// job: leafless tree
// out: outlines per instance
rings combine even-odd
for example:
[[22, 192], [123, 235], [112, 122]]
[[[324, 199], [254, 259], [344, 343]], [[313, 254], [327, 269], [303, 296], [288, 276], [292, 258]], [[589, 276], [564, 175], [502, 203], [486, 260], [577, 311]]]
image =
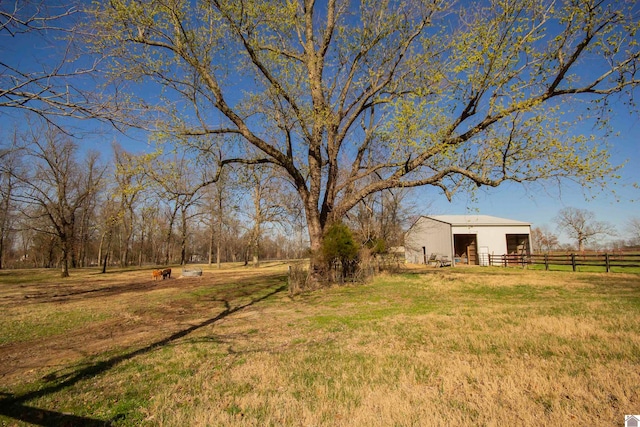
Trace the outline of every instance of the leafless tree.
[[163, 201], [167, 207], [168, 219], [165, 242], [165, 256], [164, 263], [168, 264], [170, 260], [170, 250], [173, 231], [177, 221], [179, 221], [180, 251], [180, 264], [184, 265], [187, 261], [187, 240], [189, 232], [189, 227], [193, 219], [201, 213], [195, 208], [201, 203], [202, 191], [209, 183], [194, 164], [194, 160], [183, 153], [182, 155], [152, 157], [145, 164], [145, 173], [153, 182], [158, 199]]
[[374, 252], [386, 251], [390, 247], [403, 245], [403, 230], [407, 227], [409, 218], [414, 214], [415, 207], [409, 200], [409, 189], [390, 189], [385, 191], [367, 196], [347, 214], [348, 223], [354, 231], [361, 244], [374, 249]]
[[535, 227], [531, 229], [531, 235], [533, 250], [536, 252], [549, 252], [557, 248], [559, 244], [558, 236], [554, 233], [546, 226], [539, 227]]
[[565, 231], [569, 237], [575, 240], [579, 251], [584, 251], [586, 242], [592, 242], [598, 237], [607, 235], [611, 236], [615, 235], [615, 228], [610, 224], [606, 222], [596, 220], [593, 212], [588, 210], [571, 207], [567, 207], [559, 211], [555, 219], [559, 229]]
[[231, 237], [228, 232], [229, 224], [234, 213], [238, 209], [240, 196], [238, 191], [237, 176], [232, 168], [226, 168], [221, 174], [219, 178], [214, 184], [207, 186], [204, 190], [203, 204], [202, 207], [206, 224], [206, 228], [208, 233], [207, 252], [208, 263], [211, 267], [214, 261], [214, 248], [215, 250], [215, 262], [218, 268], [221, 268], [221, 264], [223, 257], [223, 244], [229, 245]]
[[98, 226], [97, 212], [99, 205], [103, 202], [100, 198], [102, 191], [102, 185], [95, 191], [93, 191], [81, 206], [78, 213], [77, 229], [74, 233], [77, 243], [72, 252], [71, 263], [73, 267], [83, 267], [87, 266], [87, 260], [89, 256], [91, 248]]
[[148, 186], [145, 179], [143, 164], [146, 158], [144, 155], [136, 156], [127, 152], [117, 144], [113, 144], [114, 164], [114, 183], [113, 196], [115, 201], [119, 204], [119, 208], [117, 216], [117, 222], [120, 227], [122, 235], [120, 253], [120, 262], [121, 266], [129, 265], [130, 260], [130, 255], [132, 247], [132, 239], [135, 228], [137, 224], [137, 206], [145, 195], [145, 191]]
[[636, 246], [640, 246], [640, 217], [631, 217], [627, 222], [625, 229], [628, 234], [628, 240], [630, 245]]
[[78, 214], [95, 193], [99, 191], [106, 168], [100, 165], [98, 153], [89, 153], [82, 164], [77, 159], [77, 145], [57, 128], [48, 125], [43, 128], [33, 128], [27, 137], [24, 152], [30, 168], [14, 176], [21, 186], [21, 191], [12, 198], [24, 206], [22, 213], [28, 220], [29, 224], [41, 233], [48, 234], [56, 238], [61, 250], [61, 277], [69, 277], [69, 263], [74, 247], [76, 237]]
[[15, 219], [15, 207], [12, 198], [16, 189], [17, 181], [15, 177], [21, 168], [18, 143], [17, 138], [17, 134], [14, 130], [11, 143], [6, 145], [0, 145], [0, 270], [5, 266], [5, 256], [7, 249], [12, 227], [12, 223]]
[[98, 265], [102, 265], [102, 273], [106, 273], [109, 257], [111, 256], [113, 239], [114, 234], [119, 221], [121, 211], [119, 210], [120, 206], [109, 197], [101, 205], [99, 216], [101, 220], [99, 223], [100, 238], [97, 257], [98, 261]]
[[251, 207], [244, 210], [250, 223], [247, 234], [247, 255], [244, 263], [248, 263], [249, 253], [255, 267], [259, 266], [260, 250], [261, 243], [266, 227], [285, 222], [287, 215], [285, 200], [294, 196], [289, 190], [293, 189], [278, 170], [267, 164], [249, 165], [242, 175], [243, 183], [247, 188], [250, 195], [247, 199]]

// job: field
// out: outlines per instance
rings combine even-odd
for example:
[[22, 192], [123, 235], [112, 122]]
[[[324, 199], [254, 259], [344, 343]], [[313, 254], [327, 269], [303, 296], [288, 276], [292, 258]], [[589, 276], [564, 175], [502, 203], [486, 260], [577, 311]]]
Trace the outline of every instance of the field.
[[56, 279], [57, 270], [0, 271], [0, 425], [300, 426], [583, 425], [598, 426], [623, 425], [625, 414], [640, 414], [640, 274], [548, 272], [498, 268], [417, 269], [394, 275], [381, 275], [370, 283], [339, 286], [291, 297], [286, 288], [286, 264], [268, 264], [258, 269], [235, 266], [205, 270], [202, 278], [175, 278], [153, 282], [150, 271], [120, 270], [102, 275], [95, 270], [73, 271], [71, 279]]

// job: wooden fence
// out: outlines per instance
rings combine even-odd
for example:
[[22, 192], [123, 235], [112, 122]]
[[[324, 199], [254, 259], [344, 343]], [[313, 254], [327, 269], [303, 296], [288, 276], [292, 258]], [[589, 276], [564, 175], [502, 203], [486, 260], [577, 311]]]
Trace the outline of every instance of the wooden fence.
[[549, 270], [550, 266], [556, 265], [565, 266], [571, 266], [573, 271], [576, 271], [578, 266], [604, 267], [606, 272], [610, 272], [612, 267], [626, 268], [633, 267], [640, 268], [640, 254], [577, 254], [574, 253], [570, 254], [549, 254], [527, 255], [500, 255], [484, 254], [487, 258], [479, 260], [481, 265], [506, 266], [544, 265], [545, 270]]

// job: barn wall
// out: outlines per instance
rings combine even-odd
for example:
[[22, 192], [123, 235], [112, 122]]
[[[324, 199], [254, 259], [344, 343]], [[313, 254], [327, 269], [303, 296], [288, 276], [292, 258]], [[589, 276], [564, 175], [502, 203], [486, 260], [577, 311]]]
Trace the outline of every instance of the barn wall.
[[484, 247], [488, 247], [488, 253], [494, 255], [502, 255], [507, 253], [507, 247], [506, 234], [525, 234], [530, 235], [530, 226], [454, 226], [452, 230], [453, 234], [477, 234], [477, 241], [476, 241], [478, 249]]
[[424, 253], [426, 253], [427, 261], [432, 253], [449, 256], [452, 260], [452, 242], [451, 225], [438, 221], [429, 218], [421, 217], [407, 232], [405, 236], [405, 257], [408, 262], [420, 264], [424, 264]]

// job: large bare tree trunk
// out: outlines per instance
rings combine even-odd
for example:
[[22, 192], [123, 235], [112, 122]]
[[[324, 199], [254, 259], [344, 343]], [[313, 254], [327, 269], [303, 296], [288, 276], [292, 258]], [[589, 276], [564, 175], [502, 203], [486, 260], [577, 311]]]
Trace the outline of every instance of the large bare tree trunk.
[[208, 266], [211, 267], [212, 265], [213, 255], [214, 235], [214, 230], [212, 225], [210, 228], [209, 244], [208, 253]]
[[181, 234], [181, 260], [180, 265], [186, 265], [186, 254], [187, 232], [188, 230], [187, 225], [186, 210], [182, 210]]
[[164, 257], [164, 265], [168, 265], [170, 260], [171, 244], [171, 240], [173, 228], [174, 223], [177, 212], [177, 207], [173, 209], [169, 223], [167, 232], [165, 238], [165, 245], [166, 245]]
[[[101, 259], [98, 261], [102, 263], [102, 274], [106, 273], [111, 245], [112, 238], [112, 233], [110, 232], [108, 233], [107, 242], [107, 246], [104, 255], [104, 260]], [[102, 246], [102, 241], [101, 244]]]
[[69, 277], [69, 243], [67, 239], [63, 238], [61, 242], [62, 251], [61, 270], [61, 277], [64, 278]]
[[98, 250], [98, 260], [100, 266], [101, 264], [102, 260], [103, 244], [104, 246], [105, 237], [107, 233], [107, 231], [104, 231], [102, 234]]
[[218, 200], [218, 237], [216, 245], [216, 256], [217, 268], [220, 269], [221, 267], [221, 244], [222, 240], [223, 222], [222, 218], [223, 198], [220, 193]]
[[220, 269], [221, 267], [221, 245], [220, 238], [217, 243], [216, 260], [217, 268]]
[[327, 270], [324, 262], [323, 262], [321, 250], [322, 248], [322, 241], [324, 233], [317, 210], [313, 210], [307, 209], [307, 218], [311, 255], [310, 254], [309, 276], [309, 280], [312, 286], [321, 285], [326, 279]]
[[140, 248], [138, 256], [138, 266], [141, 267], [143, 262], [143, 251], [145, 240], [145, 231], [143, 226], [141, 230], [140, 243]]
[[3, 195], [2, 206], [0, 206], [0, 269], [2, 269], [4, 265], [4, 261], [5, 247], [4, 243], [8, 230], [10, 203], [11, 192], [12, 190], [11, 182], [7, 179], [8, 187]]

